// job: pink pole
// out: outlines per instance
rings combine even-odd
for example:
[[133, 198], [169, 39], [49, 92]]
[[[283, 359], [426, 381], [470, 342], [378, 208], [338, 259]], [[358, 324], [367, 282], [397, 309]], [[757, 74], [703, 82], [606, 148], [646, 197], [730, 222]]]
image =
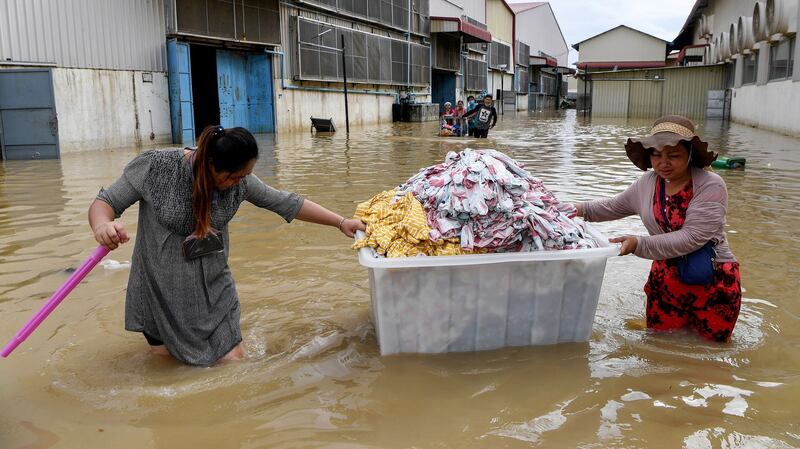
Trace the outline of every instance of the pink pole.
[[84, 278], [109, 251], [108, 249], [101, 245], [96, 248], [91, 254], [58, 290], [57, 289], [44, 306], [27, 322], [7, 345], [0, 354], [4, 359], [33, 332]]

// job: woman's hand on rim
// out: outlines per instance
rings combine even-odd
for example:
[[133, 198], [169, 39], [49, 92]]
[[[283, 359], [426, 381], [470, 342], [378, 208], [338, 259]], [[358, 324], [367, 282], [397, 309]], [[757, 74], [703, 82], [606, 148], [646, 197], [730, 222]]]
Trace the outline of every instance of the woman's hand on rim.
[[621, 243], [620, 251], [619, 256], [622, 256], [634, 253], [636, 250], [638, 243], [637, 237], [635, 236], [628, 235], [626, 236], [611, 238], [609, 240], [610, 243]]
[[355, 234], [356, 231], [366, 231], [366, 226], [361, 220], [355, 219], [346, 219], [341, 223], [340, 228], [341, 232], [348, 237], [352, 238]]

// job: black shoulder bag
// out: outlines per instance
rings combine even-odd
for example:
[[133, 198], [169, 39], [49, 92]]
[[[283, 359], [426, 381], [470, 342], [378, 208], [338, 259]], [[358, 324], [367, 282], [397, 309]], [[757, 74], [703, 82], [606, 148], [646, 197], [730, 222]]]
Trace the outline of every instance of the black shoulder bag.
[[[685, 284], [694, 285], [707, 285], [713, 282], [714, 274], [714, 262], [716, 255], [714, 241], [709, 241], [702, 247], [695, 251], [677, 258], [677, 266], [680, 280]], [[672, 231], [666, 210], [666, 204], [665, 181], [660, 179], [660, 207], [663, 219], [668, 231]]]

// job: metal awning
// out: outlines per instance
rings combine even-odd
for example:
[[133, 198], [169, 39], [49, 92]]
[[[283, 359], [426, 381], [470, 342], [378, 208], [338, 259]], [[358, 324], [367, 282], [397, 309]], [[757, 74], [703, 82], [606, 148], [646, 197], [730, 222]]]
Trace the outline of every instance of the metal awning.
[[658, 68], [662, 68], [666, 66], [665, 61], [604, 61], [600, 62], [577, 62], [577, 68], [582, 69], [637, 69]]
[[551, 57], [541, 56], [530, 56], [529, 62], [531, 66], [541, 66], [558, 67], [558, 63], [556, 59]]
[[431, 33], [439, 33], [450, 34], [456, 37], [461, 36], [463, 39], [464, 43], [489, 43], [493, 40], [490, 32], [470, 23], [455, 17], [431, 17]]

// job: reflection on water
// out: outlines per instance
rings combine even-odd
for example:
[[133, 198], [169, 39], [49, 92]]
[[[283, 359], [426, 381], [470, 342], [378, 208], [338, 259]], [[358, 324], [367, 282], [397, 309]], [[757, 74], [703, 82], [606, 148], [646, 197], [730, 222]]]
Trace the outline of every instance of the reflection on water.
[[[8, 359], [0, 362], [0, 448], [38, 447], [139, 448], [208, 447], [458, 448], [467, 447], [669, 447], [703, 448], [800, 447], [800, 352], [796, 293], [798, 237], [795, 226], [800, 216], [800, 150], [798, 140], [737, 125], [705, 123], [698, 129], [720, 153], [748, 157], [747, 170], [721, 171], [730, 191], [728, 231], [732, 249], [741, 261], [745, 300], [732, 343], [721, 345], [704, 342], [687, 332], [656, 336], [643, 329], [644, 297], [642, 290], [650, 264], [630, 256], [609, 262], [591, 342], [466, 354], [380, 357], [370, 317], [368, 280], [345, 239], [334, 230], [302, 223], [285, 224], [277, 217], [246, 204], [231, 224], [231, 263], [241, 298], [243, 336], [250, 355], [246, 362], [203, 369], [186, 367], [147, 352], [142, 336], [123, 331], [123, 302], [128, 270], [113, 264], [97, 268], [58, 310]], [[395, 124], [354, 130], [351, 137], [292, 134], [259, 138], [263, 153], [254, 171], [269, 184], [298, 192], [341, 213], [351, 213], [357, 203], [408, 178], [423, 167], [441, 161], [446, 152], [471, 147], [497, 148], [520, 160], [564, 200], [598, 198], [618, 193], [640, 175], [624, 155], [625, 138], [647, 132], [647, 121], [585, 120], [572, 114], [504, 117], [486, 141], [435, 138], [435, 124]], [[65, 155], [61, 161], [5, 162], [0, 169], [0, 340], [10, 338], [94, 246], [85, 218], [87, 206], [99, 188], [112, 182], [136, 150]], [[633, 218], [599, 226], [607, 234], [645, 233], [642, 223]], [[132, 234], [136, 232], [136, 206], [121, 218]], [[130, 244], [108, 257], [121, 262], [131, 260]]]

